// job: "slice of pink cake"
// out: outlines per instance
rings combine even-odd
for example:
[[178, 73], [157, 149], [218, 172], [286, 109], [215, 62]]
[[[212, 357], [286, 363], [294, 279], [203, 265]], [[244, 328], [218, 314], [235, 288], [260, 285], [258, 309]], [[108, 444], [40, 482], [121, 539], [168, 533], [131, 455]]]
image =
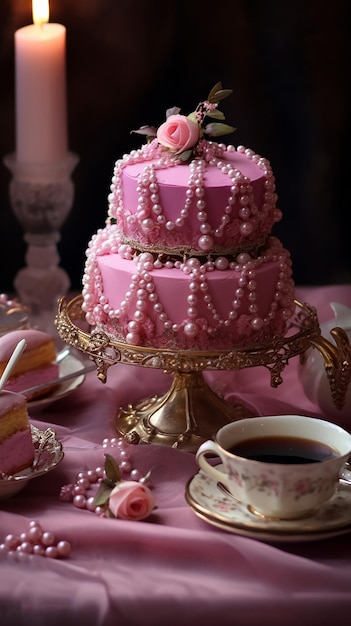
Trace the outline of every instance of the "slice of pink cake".
[[11, 475], [16, 473], [30, 466], [33, 461], [35, 451], [28, 419], [27, 404], [27, 399], [23, 395], [7, 391], [0, 392], [0, 474]]
[[[25, 339], [27, 345], [21, 357], [13, 369], [9, 378], [5, 386], [7, 390], [20, 393], [24, 390], [58, 378], [59, 376], [59, 365], [55, 363], [56, 355], [55, 345], [53, 338], [43, 331], [32, 329], [27, 329], [10, 332], [0, 337], [0, 376], [1, 376], [16, 346], [21, 339]], [[43, 391], [28, 395], [28, 400], [48, 393], [48, 388]]]

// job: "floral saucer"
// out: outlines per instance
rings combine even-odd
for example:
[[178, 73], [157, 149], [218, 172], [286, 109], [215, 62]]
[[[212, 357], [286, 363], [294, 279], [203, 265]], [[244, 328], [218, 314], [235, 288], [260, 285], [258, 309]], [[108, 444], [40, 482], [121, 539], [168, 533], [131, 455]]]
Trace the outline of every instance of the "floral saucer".
[[16, 494], [25, 487], [30, 480], [46, 473], [52, 470], [62, 461], [64, 454], [62, 448], [62, 444], [57, 440], [56, 435], [53, 429], [48, 428], [44, 431], [39, 430], [36, 426], [31, 425], [32, 438], [35, 449], [35, 455], [34, 460], [31, 466], [11, 476], [0, 474], [0, 499], [8, 498]]
[[[260, 517], [251, 512], [247, 506], [229, 494], [225, 494], [216, 481], [206, 475], [201, 470], [190, 479], [186, 486], [185, 497], [187, 502], [197, 516], [212, 525], [233, 533], [263, 541], [276, 542], [296, 542], [318, 540], [336, 536], [351, 531], [351, 487], [340, 483], [336, 492], [328, 502], [311, 516], [296, 520], [276, 520]], [[218, 464], [217, 469], [221, 470], [222, 466]]]

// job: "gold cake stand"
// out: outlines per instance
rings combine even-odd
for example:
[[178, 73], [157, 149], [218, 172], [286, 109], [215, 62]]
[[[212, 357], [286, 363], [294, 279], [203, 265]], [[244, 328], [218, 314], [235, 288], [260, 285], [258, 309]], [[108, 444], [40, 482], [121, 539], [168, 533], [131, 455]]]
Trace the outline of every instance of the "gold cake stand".
[[339, 409], [343, 406], [348, 385], [351, 379], [351, 348], [345, 331], [337, 327], [330, 332], [335, 342], [330, 342], [321, 336], [318, 318], [315, 309], [309, 305], [295, 301], [295, 313], [289, 322], [287, 333], [284, 337], [276, 337], [268, 344], [249, 345], [242, 349], [218, 351], [200, 351], [161, 349], [141, 346], [131, 346], [123, 342], [114, 340], [107, 333], [87, 328], [81, 306], [83, 299], [81, 294], [69, 301], [65, 298], [60, 299], [55, 323], [59, 336], [64, 342], [85, 353], [96, 365], [98, 378], [105, 384], [109, 367], [118, 363], [161, 369], [173, 376], [173, 381], [169, 390], [163, 396], [154, 396], [118, 409], [115, 423], [117, 431], [132, 443], [151, 443], [170, 446], [194, 452], [203, 441], [212, 437], [219, 428], [229, 422], [253, 415], [244, 405], [230, 403], [213, 391], [205, 381], [203, 372], [207, 370], [226, 371], [236, 371], [250, 367], [263, 366], [269, 370], [271, 387], [276, 387], [283, 382], [282, 373], [290, 358], [297, 356], [302, 358], [307, 349], [314, 345], [323, 357], [334, 403]]

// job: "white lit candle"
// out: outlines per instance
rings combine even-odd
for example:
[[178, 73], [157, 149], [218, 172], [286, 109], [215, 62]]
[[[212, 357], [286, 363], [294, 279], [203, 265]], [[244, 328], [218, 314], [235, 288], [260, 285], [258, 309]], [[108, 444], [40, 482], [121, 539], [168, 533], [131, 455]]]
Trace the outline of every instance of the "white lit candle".
[[16, 158], [19, 163], [40, 164], [48, 164], [60, 162], [66, 158], [68, 146], [67, 130], [66, 89], [66, 61], [65, 57], [66, 41], [66, 28], [60, 24], [49, 23], [49, 0], [32, 0], [33, 16], [34, 24], [21, 28], [15, 32], [15, 73], [16, 95]]

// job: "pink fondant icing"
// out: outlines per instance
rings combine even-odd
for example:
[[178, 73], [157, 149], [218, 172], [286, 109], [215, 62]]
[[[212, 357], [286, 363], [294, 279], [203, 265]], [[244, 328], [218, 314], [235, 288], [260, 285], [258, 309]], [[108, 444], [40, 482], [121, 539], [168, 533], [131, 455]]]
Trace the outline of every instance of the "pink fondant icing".
[[23, 405], [26, 399], [23, 395], [16, 393], [10, 393], [6, 391], [2, 391], [0, 394], [0, 419], [4, 419], [8, 416], [9, 411], [17, 408]]
[[47, 334], [41, 331], [33, 329], [24, 329], [22, 330], [12, 331], [0, 337], [0, 362], [7, 361], [10, 357], [17, 344], [21, 339], [25, 339], [27, 344], [26, 350], [31, 350], [36, 348], [49, 340], [50, 338]]
[[109, 222], [93, 236], [89, 244], [83, 280], [83, 309], [89, 324], [128, 344], [198, 350], [225, 349], [269, 340], [276, 335], [283, 335], [294, 309], [294, 285], [292, 277], [290, 256], [278, 239], [270, 236], [273, 225], [282, 217], [276, 205], [275, 181], [269, 162], [249, 149], [202, 141], [196, 147], [194, 158], [186, 163], [180, 161], [178, 156], [164, 149], [155, 140], [116, 162], [109, 201]]
[[5, 386], [5, 389], [15, 392], [21, 392], [29, 388], [52, 381], [58, 378], [59, 374], [59, 366], [53, 363], [45, 366], [34, 369], [14, 377], [9, 378]]
[[[22, 468], [31, 465], [34, 457], [34, 447], [30, 428], [28, 424], [28, 418], [25, 416], [26, 422], [25, 427], [12, 434], [5, 437], [0, 443], [0, 473], [9, 474], [13, 473]], [[0, 392], [0, 419], [2, 426], [6, 426], [5, 420], [11, 420], [11, 412], [25, 406], [26, 408], [26, 398], [22, 395], [4, 391]], [[10, 428], [5, 428], [6, 433], [11, 432]]]
[[6, 438], [0, 445], [0, 472], [7, 475], [15, 473], [18, 470], [25, 467], [30, 466], [34, 458], [34, 446], [32, 440], [31, 432], [29, 426], [26, 430], [20, 431]]
[[[269, 162], [248, 149], [229, 147], [203, 141], [204, 148], [197, 161], [187, 164], [176, 161], [174, 155], [163, 158], [157, 143], [144, 147], [138, 152], [133, 153], [116, 164], [111, 193], [109, 199], [109, 215], [117, 220], [119, 229], [123, 236], [135, 246], [172, 248], [189, 249], [200, 254], [215, 251], [219, 253], [230, 248], [245, 247], [267, 236], [271, 231], [273, 224], [281, 218], [281, 213], [276, 207], [275, 183]], [[197, 162], [202, 163], [201, 177], [196, 175], [191, 183], [192, 167]], [[204, 248], [200, 240], [204, 233], [212, 239]], [[201, 187], [205, 193], [200, 196], [196, 195]], [[199, 199], [203, 206], [199, 208]]]
[[216, 264], [211, 262], [201, 265], [197, 259], [190, 259], [184, 263], [169, 264], [152, 264], [147, 253], [128, 260], [111, 251], [115, 248], [114, 237], [119, 235], [112, 227], [100, 231], [94, 239], [94, 246], [90, 250], [85, 282], [83, 306], [90, 324], [107, 329], [114, 337], [131, 344], [199, 349], [221, 349], [254, 341], [258, 341], [284, 332], [286, 322], [293, 312], [294, 292], [289, 254], [275, 237], [270, 238], [266, 247], [257, 258], [249, 260], [249, 254], [245, 264], [220, 260], [220, 265], [227, 269], [216, 269]]

